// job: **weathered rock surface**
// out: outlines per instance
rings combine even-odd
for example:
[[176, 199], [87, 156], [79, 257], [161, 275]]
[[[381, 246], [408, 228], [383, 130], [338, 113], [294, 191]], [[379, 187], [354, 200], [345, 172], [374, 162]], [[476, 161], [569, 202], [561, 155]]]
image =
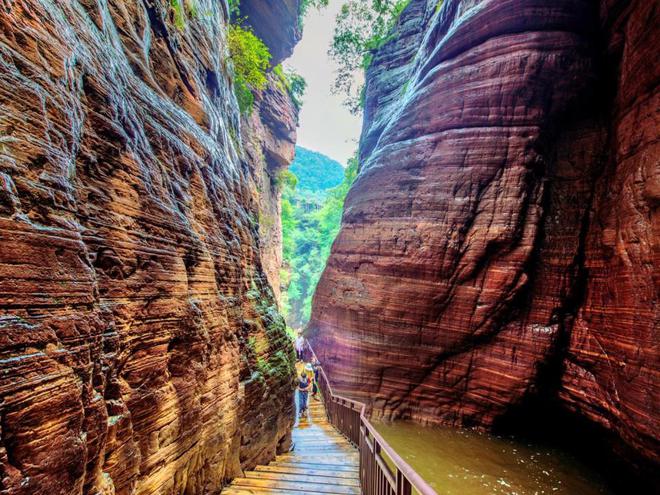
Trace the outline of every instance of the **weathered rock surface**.
[[[223, 481], [288, 447], [291, 419], [291, 352], [262, 263], [258, 228], [260, 170], [241, 149], [241, 125], [227, 70], [225, 3], [206, 0], [179, 2], [183, 9], [177, 13], [170, 1], [113, 0], [58, 2], [23, 0], [2, 3], [0, 21], [0, 494], [88, 494], [217, 493]], [[290, 33], [289, 19], [271, 18], [270, 28]]]
[[360, 173], [347, 199], [343, 224], [315, 297], [309, 333], [335, 385], [343, 392], [371, 402], [375, 414], [460, 425], [490, 426], [532, 397], [543, 396], [609, 430], [642, 459], [659, 461], [659, 321], [660, 77], [660, 36], [660, 9], [656, 1], [446, 0], [439, 10], [436, 1], [414, 0], [400, 19], [395, 38], [380, 50], [368, 72]]
[[256, 35], [268, 45], [275, 60], [283, 60], [291, 55], [295, 46], [300, 39], [302, 34], [298, 20], [300, 9], [301, 0], [280, 0], [276, 1], [252, 0], [250, 1], [241, 1], [239, 5], [239, 16], [246, 19], [253, 29]]

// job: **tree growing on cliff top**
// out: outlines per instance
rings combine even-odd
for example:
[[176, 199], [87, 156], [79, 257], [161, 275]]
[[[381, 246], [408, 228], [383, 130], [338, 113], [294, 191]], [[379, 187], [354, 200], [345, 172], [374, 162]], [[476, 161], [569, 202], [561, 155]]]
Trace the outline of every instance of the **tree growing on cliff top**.
[[301, 0], [300, 4], [299, 17], [299, 24], [302, 29], [302, 27], [304, 18], [309, 11], [310, 8], [315, 8], [320, 9], [328, 6], [330, 0]]
[[290, 68], [284, 69], [281, 64], [273, 68], [273, 72], [276, 76], [281, 88], [289, 94], [294, 105], [299, 111], [302, 106], [302, 97], [303, 97], [307, 87], [307, 83], [305, 79]]
[[363, 105], [364, 84], [360, 82], [360, 75], [368, 68], [372, 61], [374, 53], [391, 39], [393, 29], [401, 14], [411, 0], [349, 0], [343, 6], [337, 17], [333, 40], [329, 53], [333, 60], [337, 63], [338, 67], [333, 89], [335, 93], [346, 95], [345, 104], [352, 113], [358, 113]]
[[[255, 35], [251, 28], [246, 24], [247, 20], [243, 18], [237, 18], [240, 14], [240, 0], [230, 0], [229, 4], [232, 21], [228, 30], [228, 44], [231, 58], [234, 68], [234, 91], [242, 114], [250, 114], [253, 105], [255, 92], [265, 89], [267, 82], [267, 72], [270, 68], [271, 53], [263, 41]], [[291, 70], [284, 70], [281, 65], [276, 65], [272, 70], [281, 86], [290, 96], [296, 108], [300, 109], [302, 102], [302, 97], [306, 88], [306, 80]], [[310, 5], [327, 4], [327, 0], [306, 0]]]

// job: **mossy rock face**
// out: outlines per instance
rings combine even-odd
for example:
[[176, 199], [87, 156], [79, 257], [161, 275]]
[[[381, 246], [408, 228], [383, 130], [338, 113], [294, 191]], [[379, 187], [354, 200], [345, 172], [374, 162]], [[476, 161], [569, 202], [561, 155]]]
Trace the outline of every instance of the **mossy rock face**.
[[263, 276], [254, 276], [249, 285], [249, 289], [246, 293], [246, 298], [250, 303], [252, 315], [243, 319], [244, 334], [242, 338], [242, 352], [245, 368], [242, 374], [248, 382], [257, 382], [267, 387], [290, 382], [295, 373], [295, 353], [293, 349], [292, 341], [288, 334], [285, 322], [276, 305], [272, 290]]

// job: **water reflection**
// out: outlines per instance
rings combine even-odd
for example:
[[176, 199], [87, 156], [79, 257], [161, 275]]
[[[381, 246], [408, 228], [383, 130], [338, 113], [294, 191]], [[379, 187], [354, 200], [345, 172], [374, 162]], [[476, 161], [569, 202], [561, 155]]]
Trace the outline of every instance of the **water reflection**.
[[478, 432], [436, 427], [426, 427], [404, 422], [390, 423], [374, 422], [375, 427], [398, 453], [441, 495], [537, 495], [546, 494], [597, 495], [612, 494], [600, 477], [571, 455], [558, 449], [538, 446], [507, 438], [502, 438]]

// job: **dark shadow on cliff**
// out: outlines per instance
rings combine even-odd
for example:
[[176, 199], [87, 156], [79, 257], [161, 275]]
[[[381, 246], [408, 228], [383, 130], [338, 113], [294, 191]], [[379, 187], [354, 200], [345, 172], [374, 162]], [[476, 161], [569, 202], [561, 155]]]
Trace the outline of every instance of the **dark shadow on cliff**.
[[[618, 50], [607, 50], [607, 39], [597, 39], [592, 47], [595, 64], [596, 84], [592, 84], [576, 106], [570, 109], [546, 136], [544, 156], [553, 156], [563, 138], [570, 137], [571, 128], [591, 129], [596, 137], [600, 128], [603, 137], [601, 156], [592, 163], [582, 163], [580, 172], [589, 178], [590, 189], [588, 198], [582, 198], [584, 211], [579, 230], [579, 244], [569, 272], [573, 279], [560, 305], [553, 311], [553, 319], [559, 323], [559, 333], [547, 360], [539, 366], [534, 387], [521, 402], [495, 421], [493, 431], [500, 435], [512, 435], [519, 439], [564, 450], [574, 455], [587, 466], [600, 474], [615, 493], [626, 494], [660, 494], [660, 466], [645, 458], [624, 442], [619, 435], [583, 415], [564, 406], [559, 396], [566, 364], [570, 359], [569, 347], [574, 320], [584, 305], [590, 276], [585, 262], [587, 241], [597, 184], [605, 176], [612, 173], [617, 164], [614, 158], [616, 136], [607, 132], [616, 112], [615, 106], [622, 53]], [[562, 202], [574, 200], [562, 197], [552, 180], [555, 176], [557, 163], [551, 163], [547, 172], [550, 182], [544, 202], [544, 212], [552, 217], [552, 204], [568, 209], [572, 205]], [[540, 249], [536, 248], [529, 266], [541, 266]], [[551, 230], [545, 228], [540, 230], [543, 237]], [[541, 247], [546, 240], [541, 237], [537, 241]], [[558, 195], [551, 201], [553, 193]]]
[[560, 406], [559, 402], [553, 398], [545, 399], [537, 395], [529, 398], [523, 403], [498, 420], [494, 426], [495, 434], [506, 436], [514, 436], [519, 440], [531, 442], [535, 444], [563, 450], [573, 455], [596, 473], [600, 474], [608, 486], [614, 493], [622, 495], [639, 494], [660, 494], [660, 479], [658, 467], [643, 459], [610, 431], [580, 415], [575, 414]]

